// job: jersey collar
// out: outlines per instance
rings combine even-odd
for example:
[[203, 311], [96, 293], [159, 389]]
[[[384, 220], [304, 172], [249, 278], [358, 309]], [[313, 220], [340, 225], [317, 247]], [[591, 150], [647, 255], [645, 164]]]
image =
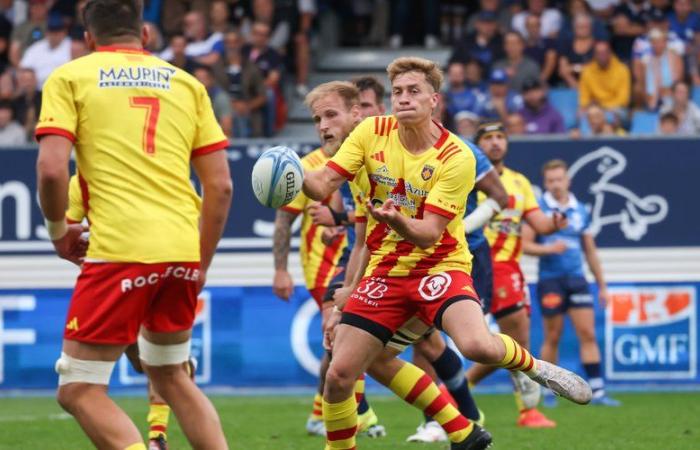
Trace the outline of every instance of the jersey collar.
[[134, 54], [139, 54], [148, 55], [151, 53], [144, 49], [139, 49], [127, 47], [123, 47], [118, 45], [110, 45], [106, 46], [98, 46], [96, 51], [101, 52], [112, 52]]
[[[562, 205], [560, 205], [550, 192], [546, 191], [543, 196], [543, 199], [546, 205], [551, 209], [560, 209]], [[576, 209], [578, 206], [578, 201], [573, 193], [569, 192], [569, 200], [566, 206], [566, 209]]]

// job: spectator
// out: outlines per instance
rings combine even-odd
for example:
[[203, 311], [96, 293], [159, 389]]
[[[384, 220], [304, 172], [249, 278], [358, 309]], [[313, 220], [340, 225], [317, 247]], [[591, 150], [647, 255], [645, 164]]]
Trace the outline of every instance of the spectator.
[[10, 38], [12, 30], [12, 25], [10, 21], [0, 14], [0, 74], [4, 73], [5, 71], [10, 65], [9, 53], [10, 53], [11, 42]]
[[300, 97], [305, 97], [309, 90], [307, 85], [310, 60], [310, 48], [311, 30], [314, 17], [316, 13], [315, 4], [314, 0], [300, 0], [298, 3], [298, 8], [299, 18], [293, 22], [294, 51], [296, 74], [296, 94]]
[[[183, 20], [183, 33], [188, 42], [185, 49], [185, 54], [194, 59], [197, 63], [212, 66], [218, 61], [220, 54], [217, 49], [222, 39], [222, 33], [210, 33], [207, 26], [206, 15], [199, 11], [193, 11], [186, 14]], [[161, 53], [160, 57], [167, 61], [171, 60], [173, 56], [172, 48], [168, 47]]]
[[384, 99], [385, 93], [384, 85], [376, 78], [372, 76], [362, 76], [352, 80], [352, 83], [359, 89], [360, 107], [363, 111], [362, 117], [366, 117], [376, 115], [375, 106], [378, 110], [381, 115], [385, 113]]
[[63, 17], [53, 14], [48, 17], [46, 37], [36, 42], [29, 47], [24, 54], [20, 62], [20, 67], [31, 68], [36, 73], [40, 86], [42, 86], [52, 71], [56, 68], [70, 61], [71, 59], [71, 41], [67, 34], [67, 29]]
[[465, 138], [469, 138], [475, 134], [477, 130], [479, 123], [479, 117], [474, 113], [470, 111], [461, 111], [454, 116], [455, 129], [457, 134]]
[[478, 14], [476, 21], [476, 32], [467, 34], [463, 40], [456, 46], [450, 58], [450, 62], [455, 61], [465, 63], [471, 59], [476, 59], [483, 65], [486, 70], [490, 70], [494, 62], [502, 58], [503, 54], [503, 41], [496, 21], [497, 17], [495, 13], [490, 11], [483, 11]]
[[556, 38], [562, 25], [562, 15], [557, 9], [551, 8], [547, 8], [547, 0], [527, 0], [528, 9], [519, 13], [514, 16], [511, 23], [512, 28], [523, 36], [527, 36], [526, 20], [528, 16], [533, 15], [540, 18], [540, 35], [546, 38]]
[[490, 77], [489, 91], [484, 102], [481, 106], [478, 112], [481, 117], [487, 119], [503, 120], [511, 113], [520, 110], [523, 106], [522, 95], [508, 88], [508, 78], [504, 70], [500, 69], [496, 69], [492, 73]]
[[646, 32], [646, 24], [648, 16], [651, 11], [651, 5], [645, 0], [623, 0], [614, 10], [611, 22], [613, 39], [612, 39], [616, 55], [623, 61], [630, 61], [632, 54], [632, 47], [635, 39]]
[[514, 136], [523, 135], [526, 133], [525, 128], [525, 122], [523, 118], [520, 114], [516, 113], [512, 113], [507, 116], [505, 120], [505, 124], [506, 132], [509, 136]]
[[522, 36], [516, 32], [509, 32], [505, 35], [504, 42], [505, 58], [497, 62], [494, 66], [497, 69], [504, 69], [509, 79], [509, 87], [516, 91], [521, 91], [526, 80], [539, 78], [540, 74], [540, 67], [531, 59], [524, 55], [525, 45]]
[[[194, 11], [199, 13], [205, 18], [208, 11], [209, 0], [163, 0], [163, 5], [161, 11], [161, 27], [166, 36], [170, 36], [182, 30], [184, 21], [188, 12]], [[162, 58], [167, 60], [169, 58]]]
[[214, 33], [220, 33], [222, 36], [229, 29], [230, 25], [229, 18], [230, 20], [230, 12], [228, 4], [225, 0], [215, 0], [210, 3], [209, 16], [210, 30]]
[[[561, 42], [567, 42], [573, 40], [575, 36], [575, 20], [577, 16], [581, 15], [589, 17], [591, 21], [591, 25], [592, 35], [595, 40], [609, 40], [609, 33], [607, 25], [598, 17], [607, 17], [609, 14], [602, 15], [595, 13], [593, 6], [600, 6], [594, 4], [593, 0], [569, 0], [567, 12], [564, 18], [563, 24], [558, 37]], [[609, 0], [615, 4], [619, 1], [617, 0]], [[611, 7], [609, 13], [613, 13]]]
[[613, 54], [609, 43], [605, 41], [598, 41], [594, 47], [593, 60], [585, 66], [581, 74], [579, 92], [579, 104], [580, 108], [586, 108], [592, 103], [598, 104], [607, 112], [614, 112], [622, 117], [626, 117], [626, 110], [630, 101], [631, 83], [629, 69]]
[[526, 28], [528, 32], [525, 39], [526, 45], [525, 50], [525, 54], [540, 66], [541, 70], [539, 79], [547, 84], [551, 80], [557, 67], [557, 57], [556, 40], [548, 38], [543, 38], [540, 33], [540, 16], [530, 15], [526, 19]]
[[215, 116], [226, 136], [230, 137], [232, 129], [232, 119], [231, 100], [227, 92], [220, 88], [217, 84], [212, 70], [209, 66], [199, 65], [195, 69], [193, 74], [205, 87], [210, 98]]
[[680, 56], [668, 48], [668, 37], [666, 33], [658, 29], [652, 29], [649, 34], [649, 38], [651, 45], [651, 53], [644, 56], [635, 62], [633, 68], [635, 72], [635, 92], [644, 99], [644, 105], [651, 110], [657, 109], [663, 99], [670, 96], [672, 85], [683, 77], [683, 62]]
[[279, 53], [284, 54], [291, 36], [292, 26], [291, 22], [294, 11], [294, 7], [289, 5], [285, 2], [277, 2], [281, 4], [276, 6], [274, 0], [252, 0], [252, 16], [243, 22], [241, 29], [242, 36], [248, 41], [252, 40], [253, 27], [255, 23], [264, 23], [270, 28], [269, 32], [268, 45], [273, 48]]
[[[424, 44], [426, 48], [431, 49], [438, 47], [440, 43], [438, 38], [440, 23], [440, 7], [439, 2], [432, 0], [422, 0], [418, 6], [418, 2], [410, 0], [396, 0], [391, 9], [391, 18], [390, 25], [391, 31], [390, 46], [393, 50], [402, 47], [403, 39], [407, 31], [407, 26], [413, 21], [422, 20], [424, 33]], [[421, 7], [420, 19], [414, 15], [416, 7]]]
[[690, 0], [675, 0], [673, 3], [673, 11], [669, 16], [669, 23], [670, 29], [677, 36], [685, 41], [686, 45], [694, 45], [696, 41], [696, 37], [700, 31], [700, 16], [697, 12], [693, 11], [693, 6]]
[[651, 54], [652, 52], [651, 43], [649, 37], [649, 33], [654, 29], [658, 29], [666, 34], [668, 38], [668, 48], [682, 57], [686, 54], [686, 45], [684, 41], [674, 33], [669, 31], [670, 27], [667, 15], [660, 11], [653, 9], [648, 16], [647, 25], [647, 33], [635, 39], [632, 53], [633, 63]]
[[171, 58], [167, 60], [171, 64], [189, 73], [192, 73], [197, 65], [196, 61], [194, 59], [187, 55], [186, 50], [187, 44], [187, 40], [183, 34], [176, 34], [171, 37], [169, 49], [170, 49]]
[[13, 111], [11, 103], [6, 100], [0, 100], [0, 147], [21, 146], [27, 144], [27, 136], [24, 128], [20, 124], [13, 120]]
[[148, 29], [148, 40], [145, 46], [146, 50], [152, 53], [158, 53], [163, 49], [164, 43], [163, 37], [160, 31], [155, 23], [151, 22], [144, 22], [144, 26]]
[[[462, 0], [442, 0], [440, 3], [440, 25], [441, 39], [444, 44], [453, 45], [461, 40], [465, 29], [469, 32], [474, 32], [474, 27], [467, 29], [465, 25], [467, 14], [469, 8]], [[492, 2], [498, 3], [498, 0], [486, 0]], [[470, 15], [469, 20], [473, 19], [475, 15]]]
[[17, 66], [23, 54], [30, 45], [43, 39], [46, 34], [47, 19], [50, 6], [48, 0], [30, 0], [29, 5], [29, 16], [27, 21], [15, 27], [12, 31], [9, 58], [13, 66]]
[[574, 36], [573, 40], [562, 45], [561, 54], [559, 61], [559, 75], [571, 89], [578, 89], [579, 80], [584, 66], [592, 59], [593, 55], [595, 41], [592, 32], [592, 20], [590, 16], [584, 15], [577, 15], [574, 20]]
[[488, 84], [483, 74], [484, 70], [483, 67], [477, 59], [471, 59], [464, 64], [465, 82], [467, 89], [471, 90], [482, 102], [488, 91]]
[[443, 97], [446, 104], [446, 110], [449, 118], [448, 123], [452, 121], [457, 113], [464, 111], [476, 111], [478, 107], [478, 100], [475, 94], [471, 90], [466, 87], [465, 71], [464, 64], [456, 62], [452, 62], [448, 67], [447, 74], [447, 87]]
[[13, 116], [25, 129], [28, 137], [33, 133], [41, 107], [41, 93], [34, 70], [27, 68], [19, 68], [16, 72], [16, 85], [12, 93]]
[[[500, 31], [504, 32], [510, 29], [511, 25], [512, 17], [508, 9], [502, 6], [508, 1], [494, 0], [479, 0], [479, 12], [490, 12], [496, 15], [496, 22]], [[466, 29], [468, 33], [473, 33], [476, 29], [476, 24], [479, 13], [470, 15], [468, 20]]]
[[82, 34], [69, 34], [70, 48], [70, 58], [71, 60], [79, 58], [88, 54], [89, 52], [87, 45], [83, 38], [85, 34], [81, 33]]
[[672, 136], [677, 135], [679, 130], [679, 121], [677, 116], [672, 112], [666, 112], [660, 116], [659, 123], [659, 132], [661, 135]]
[[586, 110], [585, 115], [585, 119], [588, 126], [579, 130], [574, 130], [578, 133], [572, 133], [573, 137], [578, 137], [582, 136], [587, 137], [593, 137], [617, 135], [624, 135], [624, 130], [615, 127], [614, 125], [608, 122], [605, 111], [599, 106], [595, 104], [591, 104]]
[[700, 134], [700, 108], [694, 103], [690, 101], [690, 90], [688, 84], [683, 81], [676, 81], [672, 88], [672, 96], [666, 100], [660, 110], [660, 114], [673, 113], [678, 121], [678, 133], [688, 135], [696, 135]]
[[224, 64], [226, 72], [227, 85], [227, 91], [230, 97], [233, 110], [233, 136], [242, 138], [255, 137], [260, 137], [264, 135], [264, 116], [266, 101], [266, 87], [263, 75], [255, 64], [244, 58], [242, 53], [243, 43], [240, 34], [236, 31], [228, 31], [224, 39]]
[[565, 129], [563, 119], [561, 115], [549, 102], [546, 96], [546, 92], [542, 82], [535, 78], [525, 82], [522, 91], [524, 106], [519, 112], [525, 122], [525, 130], [527, 134], [545, 134], [564, 133]]

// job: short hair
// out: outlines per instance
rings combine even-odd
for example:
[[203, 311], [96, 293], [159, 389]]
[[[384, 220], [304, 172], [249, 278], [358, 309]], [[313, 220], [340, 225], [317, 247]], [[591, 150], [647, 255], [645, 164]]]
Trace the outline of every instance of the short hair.
[[670, 121], [677, 125], [679, 124], [679, 119], [677, 115], [675, 113], [671, 112], [666, 112], [660, 116], [660, 122], [665, 122]]
[[371, 89], [375, 94], [378, 102], [382, 102], [385, 95], [385, 90], [384, 86], [376, 77], [372, 76], [361, 76], [355, 78], [351, 80], [353, 84], [357, 87], [359, 93]]
[[554, 159], [546, 162], [542, 167], [542, 172], [543, 176], [547, 171], [558, 169], [560, 168], [565, 170], [563, 171], [568, 171], [568, 165], [564, 160], [558, 159]]
[[349, 109], [359, 104], [359, 90], [353, 83], [346, 81], [331, 81], [317, 86], [306, 95], [304, 103], [310, 108], [312, 108], [314, 103], [320, 99], [330, 94], [336, 94], [343, 100], [347, 109]]
[[439, 92], [443, 81], [443, 74], [441, 69], [436, 62], [426, 59], [418, 57], [400, 57], [391, 62], [387, 68], [388, 77], [392, 83], [397, 76], [405, 73], [414, 71], [423, 73], [427, 81], [433, 88], [435, 92]]
[[141, 38], [142, 14], [143, 4], [141, 0], [90, 0], [86, 5], [83, 11], [83, 21], [86, 28], [95, 38], [98, 43], [103, 44], [108, 44], [124, 40], [124, 38]]

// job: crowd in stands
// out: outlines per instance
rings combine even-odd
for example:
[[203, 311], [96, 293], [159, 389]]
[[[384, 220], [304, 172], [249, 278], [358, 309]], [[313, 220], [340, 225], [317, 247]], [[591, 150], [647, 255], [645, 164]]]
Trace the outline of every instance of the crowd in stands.
[[[285, 125], [290, 97], [302, 98], [307, 92], [312, 43], [318, 46], [417, 46], [451, 48], [443, 96], [445, 125], [468, 135], [480, 120], [500, 118], [513, 134], [569, 133], [572, 137], [634, 134], [636, 130], [666, 134], [696, 134], [700, 132], [700, 111], [692, 93], [700, 91], [700, 13], [691, 0], [273, 0], [144, 0], [144, 18], [151, 33], [146, 49], [192, 74], [207, 87], [218, 119], [230, 137], [271, 137]], [[80, 13], [87, 0], [0, 0], [0, 146], [30, 144], [41, 102], [41, 87], [53, 69], [87, 53]], [[318, 42], [324, 23], [338, 24], [333, 42]]]

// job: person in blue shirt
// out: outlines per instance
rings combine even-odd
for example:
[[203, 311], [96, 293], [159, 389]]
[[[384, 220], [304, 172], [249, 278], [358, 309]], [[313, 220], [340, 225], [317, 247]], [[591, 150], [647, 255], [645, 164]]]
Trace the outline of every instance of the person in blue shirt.
[[[598, 286], [598, 297], [602, 308], [608, 303], [608, 292], [593, 236], [588, 230], [590, 223], [590, 216], [585, 206], [569, 191], [570, 183], [567, 164], [561, 160], [551, 160], [542, 167], [545, 192], [540, 200], [541, 210], [549, 215], [557, 211], [566, 215], [568, 224], [565, 228], [547, 236], [538, 235], [526, 225], [522, 231], [523, 251], [527, 254], [539, 257], [537, 294], [543, 317], [544, 341], [541, 350], [541, 359], [555, 363], [558, 355], [558, 346], [563, 327], [565, 312], [569, 315], [579, 340], [581, 361], [593, 393], [592, 404], [619, 406], [619, 402], [606, 395], [601, 367], [601, 353], [596, 339], [594, 319], [594, 299], [585, 276], [583, 262], [585, 258]], [[553, 396], [545, 396], [545, 406], [554, 406], [556, 402]]]
[[690, 0], [675, 0], [673, 3], [673, 11], [669, 15], [669, 23], [670, 31], [674, 32], [679, 38], [683, 39], [686, 43], [691, 45], [694, 43], [696, 34], [700, 31], [700, 14], [693, 11], [693, 6]]

